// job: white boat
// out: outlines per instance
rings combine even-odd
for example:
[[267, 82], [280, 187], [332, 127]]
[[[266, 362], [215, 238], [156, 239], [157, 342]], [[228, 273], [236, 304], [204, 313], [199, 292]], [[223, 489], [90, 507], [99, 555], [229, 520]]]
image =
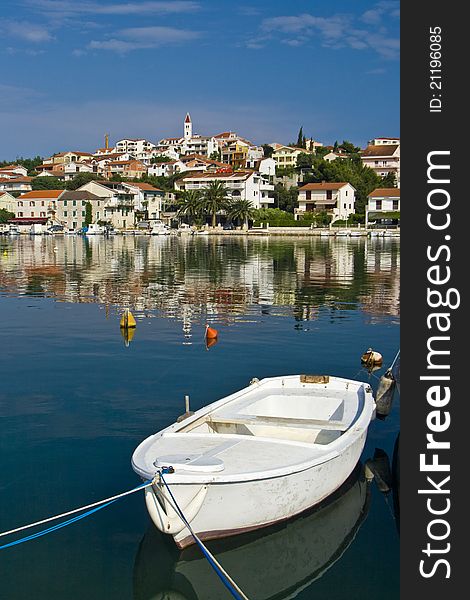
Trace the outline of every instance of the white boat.
[[384, 235], [384, 231], [382, 230], [371, 230], [370, 233], [370, 237], [372, 238], [379, 237], [383, 237]]
[[250, 386], [203, 408], [144, 440], [136, 449], [132, 458], [133, 470], [145, 480], [153, 479], [153, 485], [145, 489], [146, 505], [152, 521], [161, 531], [171, 535], [180, 549], [194, 543], [191, 534], [174, 509], [166, 487], [159, 477], [162, 467], [173, 467], [164, 477], [192, 529], [202, 539], [218, 538], [245, 532], [289, 519], [324, 500], [346, 480], [358, 462], [364, 446], [370, 421], [375, 415], [375, 403], [368, 383], [334, 377], [310, 375], [294, 375], [256, 380]]
[[101, 226], [100, 225], [91, 223], [92, 224], [89, 224], [87, 229], [85, 233], [87, 234], [85, 235], [101, 235], [105, 233], [105, 227]]
[[193, 232], [195, 233], [193, 234], [198, 235], [209, 235], [209, 234], [208, 230], [197, 230]]
[[340, 229], [336, 231], [336, 237], [346, 237], [351, 235], [351, 231], [350, 230]]
[[181, 223], [177, 230], [177, 233], [181, 235], [189, 234], [193, 234], [193, 230], [190, 225], [185, 223]]
[[367, 233], [363, 230], [351, 230], [350, 235], [352, 237], [359, 237], [367, 235]]
[[15, 225], [10, 225], [9, 228], [8, 235], [13, 236], [19, 235], [19, 227]]
[[321, 231], [320, 232], [320, 236], [323, 237], [330, 236], [335, 234], [329, 230], [323, 230]]
[[46, 229], [45, 225], [34, 223], [36, 224], [32, 224], [29, 231], [30, 235], [42, 235], [46, 233]]
[[170, 233], [170, 228], [161, 221], [156, 221], [153, 225], [150, 231], [151, 236], [152, 235], [169, 235]]

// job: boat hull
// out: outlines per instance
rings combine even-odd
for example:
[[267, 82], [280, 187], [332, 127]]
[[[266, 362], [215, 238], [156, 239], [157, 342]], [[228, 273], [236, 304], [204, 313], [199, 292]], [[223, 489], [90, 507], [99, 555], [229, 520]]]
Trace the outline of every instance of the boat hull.
[[[365, 444], [367, 428], [360, 435], [356, 436], [340, 455], [306, 469], [285, 476], [257, 479], [235, 483], [171, 483], [171, 475], [164, 476], [173, 495], [195, 533], [202, 539], [214, 539], [239, 534], [287, 520], [317, 505], [340, 487], [352, 473], [358, 462]], [[149, 514], [155, 526], [163, 532], [171, 534], [179, 548], [184, 548], [194, 543], [194, 538], [170, 505], [168, 492], [160, 481], [146, 491], [146, 503]]]

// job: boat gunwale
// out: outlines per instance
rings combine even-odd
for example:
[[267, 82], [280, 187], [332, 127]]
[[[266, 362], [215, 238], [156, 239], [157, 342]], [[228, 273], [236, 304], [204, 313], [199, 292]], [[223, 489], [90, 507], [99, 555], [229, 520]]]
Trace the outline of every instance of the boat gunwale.
[[[338, 458], [352, 443], [351, 438], [361, 432], [367, 431], [370, 422], [373, 417], [375, 409], [375, 403], [371, 391], [367, 391], [368, 383], [343, 378], [331, 377], [335, 382], [355, 384], [358, 390], [362, 387], [364, 391], [364, 396], [361, 409], [349, 426], [337, 439], [325, 445], [289, 440], [259, 436], [246, 436], [242, 434], [216, 434], [219, 439], [237, 439], [262, 443], [267, 442], [306, 448], [315, 449], [317, 453], [308, 459], [296, 464], [292, 464], [276, 469], [262, 469], [248, 473], [240, 473], [226, 474], [222, 472], [206, 474], [190, 471], [167, 474], [168, 481], [173, 484], [238, 483], [271, 479], [301, 472]], [[242, 398], [248, 394], [253, 392], [252, 387], [260, 387], [275, 381], [281, 381], [287, 379], [295, 380], [300, 375], [290, 375], [263, 379], [255, 384], [201, 408], [188, 418], [180, 422], [176, 422], [144, 439], [134, 451], [131, 462], [133, 470], [144, 479], [158, 475], [158, 468], [153, 473], [137, 465], [134, 459], [138, 451], [162, 437], [180, 437], [184, 434], [180, 430], [229, 403]], [[208, 437], [213, 438], [213, 433], [187, 433], [192, 437]], [[318, 454], [319, 448], [325, 448], [325, 453]], [[300, 383], [300, 389], [309, 385]]]

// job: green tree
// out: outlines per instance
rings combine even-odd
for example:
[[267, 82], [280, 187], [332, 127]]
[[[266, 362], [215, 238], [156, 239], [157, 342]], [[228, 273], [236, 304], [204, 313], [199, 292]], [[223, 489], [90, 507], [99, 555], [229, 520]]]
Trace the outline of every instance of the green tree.
[[296, 162], [296, 166], [299, 168], [311, 168], [313, 163], [313, 155], [308, 153], [302, 153], [298, 155]]
[[8, 211], [4, 209], [0, 209], [0, 223], [3, 224], [7, 223], [9, 220], [15, 217], [15, 214]]
[[154, 157], [150, 160], [151, 165], [152, 164], [158, 164], [162, 163], [171, 162], [171, 160], [168, 156], [162, 155], [158, 155]]
[[209, 157], [210, 160], [221, 161], [221, 151], [219, 150], [215, 151], [213, 151]]
[[218, 180], [210, 182], [208, 186], [202, 190], [202, 196], [204, 209], [208, 214], [212, 216], [212, 227], [216, 228], [216, 216], [218, 211], [226, 209], [228, 205], [228, 201], [226, 193], [226, 189], [224, 183]]
[[245, 227], [248, 227], [248, 221], [255, 218], [256, 212], [252, 204], [249, 200], [245, 199], [240, 199], [233, 202], [228, 206], [227, 211], [227, 217], [232, 221], [238, 221], [243, 223]]
[[294, 187], [287, 189], [280, 183], [277, 183], [274, 188], [274, 194], [275, 206], [281, 210], [293, 214], [295, 209], [298, 205], [298, 188]]
[[381, 187], [387, 188], [391, 188], [396, 187], [396, 177], [394, 173], [391, 172], [382, 178], [381, 184], [380, 182]]
[[85, 221], [84, 221], [86, 226], [90, 225], [92, 222], [92, 206], [90, 202], [86, 202], [85, 209]]
[[36, 174], [36, 167], [43, 163], [43, 158], [38, 155], [36, 157], [32, 158], [17, 157], [15, 161], [0, 161], [0, 167], [7, 166], [11, 164], [20, 165], [26, 168], [28, 172], [28, 175], [32, 175]]
[[198, 223], [202, 221], [204, 210], [201, 194], [198, 190], [186, 190], [182, 192], [177, 204], [178, 208], [177, 213], [177, 217], [180, 218], [186, 216], [191, 223]]
[[95, 173], [78, 173], [70, 180], [65, 183], [66, 190], [76, 190], [87, 183], [94, 180], [99, 180], [103, 177]]
[[265, 158], [271, 158], [274, 152], [274, 148], [268, 144], [263, 144], [262, 146]]
[[298, 136], [297, 140], [296, 145], [298, 148], [303, 148], [304, 146], [304, 142], [303, 127], [301, 126], [299, 130]]
[[60, 189], [65, 189], [65, 185], [63, 181], [59, 180], [57, 177], [49, 176], [45, 176], [41, 177], [36, 177], [31, 181], [32, 189], [35, 190]]
[[359, 153], [361, 149], [350, 142], [346, 140], [343, 140], [342, 144], [336, 147], [342, 150], [347, 154], [355, 154]]

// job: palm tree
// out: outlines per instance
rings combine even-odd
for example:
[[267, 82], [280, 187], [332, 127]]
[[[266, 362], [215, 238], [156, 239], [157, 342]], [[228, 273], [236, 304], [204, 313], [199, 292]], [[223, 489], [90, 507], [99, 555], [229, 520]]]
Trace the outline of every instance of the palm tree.
[[178, 201], [178, 206], [177, 217], [187, 216], [190, 221], [197, 221], [201, 218], [203, 211], [202, 200], [200, 192], [197, 190], [185, 190]]
[[226, 194], [226, 189], [224, 183], [218, 180], [210, 181], [208, 186], [202, 190], [203, 196], [203, 202], [204, 208], [208, 213], [212, 215], [212, 227], [216, 228], [216, 216], [218, 211], [226, 209], [228, 205], [228, 200]]
[[248, 221], [255, 218], [256, 211], [252, 204], [250, 200], [244, 199], [240, 199], [231, 203], [227, 210], [227, 215], [230, 220], [238, 220], [243, 222], [246, 228], [248, 226]]

